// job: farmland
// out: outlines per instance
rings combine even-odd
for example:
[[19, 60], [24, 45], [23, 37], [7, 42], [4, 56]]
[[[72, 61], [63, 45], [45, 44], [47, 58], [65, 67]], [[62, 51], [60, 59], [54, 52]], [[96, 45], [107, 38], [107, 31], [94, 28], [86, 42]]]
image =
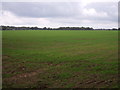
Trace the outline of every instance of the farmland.
[[3, 47], [2, 50], [2, 54], [3, 74], [2, 72], [3, 78], [3, 88], [116, 88], [118, 87], [117, 83], [118, 77], [118, 31], [81, 31], [73, 30], [69, 31], [59, 30], [51, 30], [53, 31], [47, 30], [21, 30], [17, 31], [2, 31], [2, 43]]

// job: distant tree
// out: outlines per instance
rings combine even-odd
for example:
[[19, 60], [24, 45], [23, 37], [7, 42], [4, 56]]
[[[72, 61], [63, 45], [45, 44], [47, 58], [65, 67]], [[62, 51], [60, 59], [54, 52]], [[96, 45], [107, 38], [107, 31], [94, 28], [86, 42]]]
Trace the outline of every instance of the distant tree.
[[44, 27], [43, 30], [46, 30], [48, 28]]
[[112, 30], [118, 30], [116, 28], [112, 28]]

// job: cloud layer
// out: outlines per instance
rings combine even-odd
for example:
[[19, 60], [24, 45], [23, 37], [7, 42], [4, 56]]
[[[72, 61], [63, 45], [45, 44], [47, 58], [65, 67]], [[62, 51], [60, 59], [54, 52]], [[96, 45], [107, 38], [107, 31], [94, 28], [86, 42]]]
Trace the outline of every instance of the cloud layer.
[[3, 13], [1, 18], [0, 16], [1, 21], [0, 24], [5, 25], [20, 25], [27, 26], [50, 27], [71, 26], [88, 26], [96, 28], [111, 28], [116, 27], [117, 29], [118, 23], [118, 3], [116, 2], [95, 2], [89, 3], [85, 5], [81, 2], [35, 2], [5, 2], [3, 3], [2, 4], [2, 11]]

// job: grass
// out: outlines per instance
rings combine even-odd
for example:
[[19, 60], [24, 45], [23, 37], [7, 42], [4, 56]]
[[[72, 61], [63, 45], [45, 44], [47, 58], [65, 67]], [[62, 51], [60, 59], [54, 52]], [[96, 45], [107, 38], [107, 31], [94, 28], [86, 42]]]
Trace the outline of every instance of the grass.
[[3, 57], [3, 88], [26, 88], [24, 87], [33, 88], [68, 88], [66, 87], [73, 88], [100, 88], [109, 87], [111, 88], [118, 87], [117, 81], [118, 73], [118, 31], [61, 31], [63, 30], [55, 31], [49, 31], [45, 30], [37, 31], [32, 31], [26, 30], [27, 31], [20, 30], [22, 31], [2, 31], [2, 37], [3, 43], [2, 41], [3, 49], [2, 55]]

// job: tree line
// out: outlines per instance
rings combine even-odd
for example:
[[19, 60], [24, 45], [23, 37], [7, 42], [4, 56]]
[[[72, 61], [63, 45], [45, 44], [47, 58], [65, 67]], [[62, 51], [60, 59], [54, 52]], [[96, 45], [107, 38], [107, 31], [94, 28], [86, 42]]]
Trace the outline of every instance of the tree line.
[[55, 28], [45, 27], [41, 28], [37, 27], [22, 27], [8, 26], [0, 26], [0, 30], [120, 30], [120, 28], [118, 29], [114, 28], [110, 29], [94, 29], [91, 27], [63, 27]]

